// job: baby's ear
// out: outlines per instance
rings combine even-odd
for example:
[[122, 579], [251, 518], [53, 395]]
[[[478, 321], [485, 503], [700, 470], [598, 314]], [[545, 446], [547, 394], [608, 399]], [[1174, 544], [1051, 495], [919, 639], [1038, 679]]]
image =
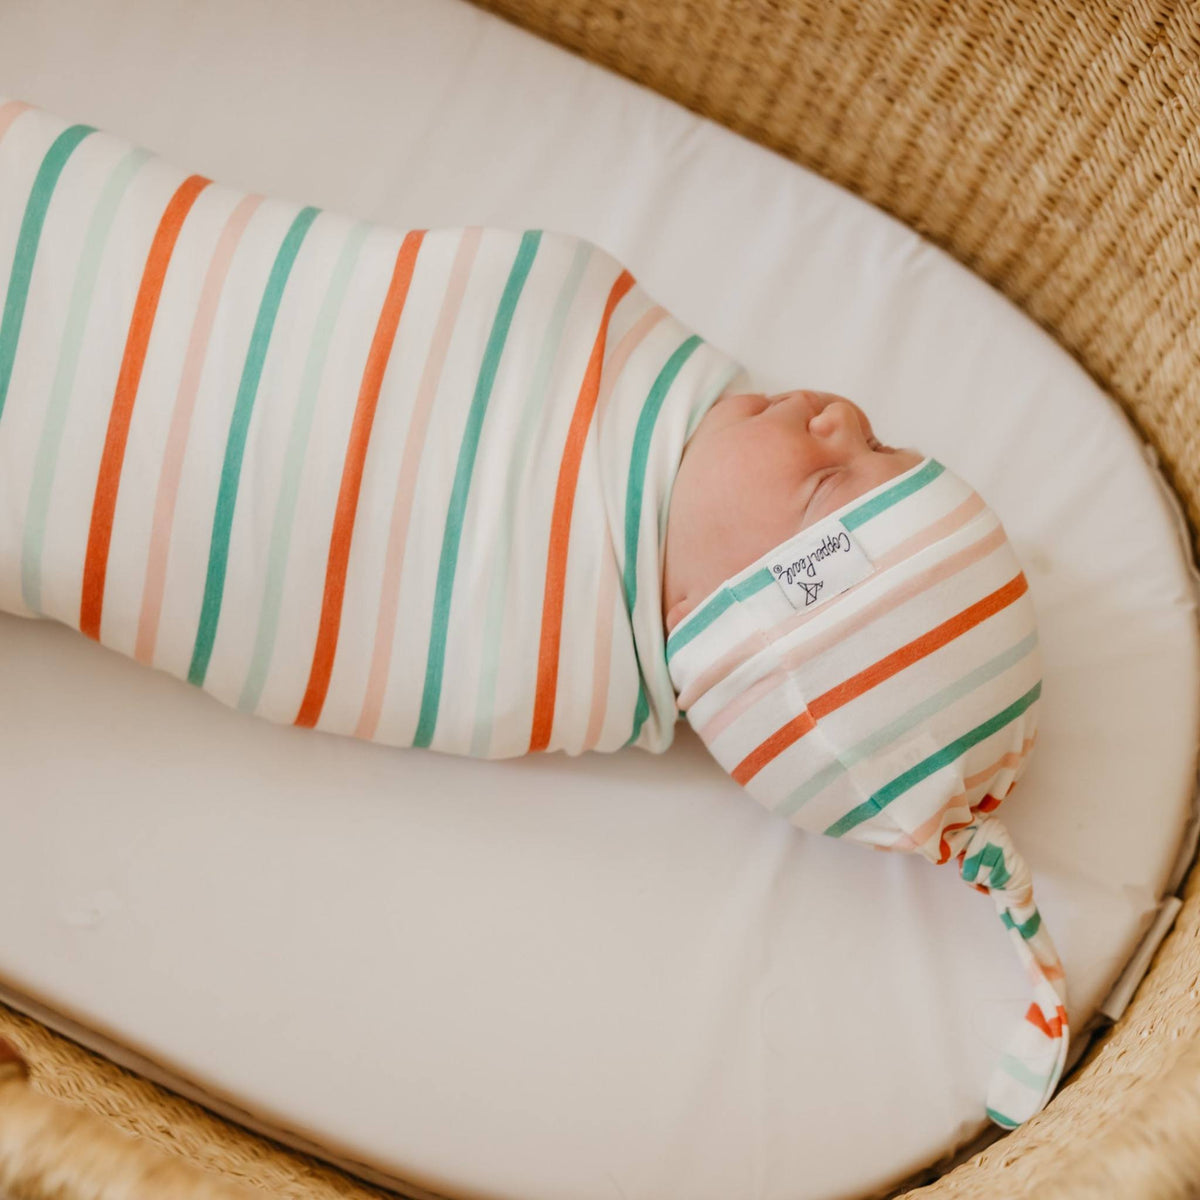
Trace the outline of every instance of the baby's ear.
[[675, 627], [694, 607], [694, 603], [686, 596], [675, 603], [667, 613], [665, 624], [666, 631], [669, 636]]

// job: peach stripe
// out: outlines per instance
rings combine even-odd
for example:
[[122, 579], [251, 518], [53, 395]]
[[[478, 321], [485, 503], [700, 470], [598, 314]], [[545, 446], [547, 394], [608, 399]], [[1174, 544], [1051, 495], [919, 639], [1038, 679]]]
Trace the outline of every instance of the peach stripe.
[[406, 435], [391, 519], [371, 665], [364, 699], [354, 736], [373, 739], [381, 715], [392, 652], [403, 562], [419, 466], [431, 409], [438, 387], [447, 351], [483, 231], [481, 227], [473, 226], [464, 230], [454, 261], [438, 321], [428, 351]]
[[330, 542], [321, 612], [307, 687], [294, 724], [314, 728], [321, 714], [330, 683], [337, 648], [353, 534], [363, 474], [380, 392], [426, 230], [408, 231], [397, 254], [392, 275], [365, 364], [345, 456]]
[[1052, 963], [1047, 963], [1034, 956], [1026, 964], [1027, 977], [1036, 985], [1042, 977], [1049, 980], [1065, 979], [1065, 973], [1060, 961]]
[[[613, 628], [616, 613], [615, 602], [618, 578], [616, 550], [608, 539], [608, 552], [603, 557], [598, 601], [593, 660], [595, 666], [589, 719], [583, 749], [592, 751], [599, 742], [608, 712]], [[613, 388], [631, 354], [667, 314], [662, 306], [655, 305], [646, 312], [617, 343], [602, 377], [595, 418], [597, 430], [601, 430], [603, 420]]]
[[[902, 851], [914, 851], [924, 844], [937, 831], [947, 812], [959, 807], [973, 788], [988, 780], [998, 771], [1005, 768], [1016, 768], [1025, 758], [1035, 743], [1036, 733], [1025, 740], [1020, 751], [1008, 751], [986, 768], [965, 779], [963, 791], [951, 797], [930, 817], [911, 833], [898, 836], [893, 848]], [[944, 843], [939, 849], [939, 862], [946, 862], [949, 856], [949, 848]], [[954, 826], [947, 826], [943, 832], [948, 833], [969, 824], [969, 820]], [[977, 807], [986, 812], [993, 811], [1000, 803], [996, 802], [984, 809], [982, 803]]]
[[[788, 617], [763, 635], [758, 633], [732, 648], [699, 675], [678, 699], [678, 706], [681, 711], [689, 709], [697, 698], [729, 674], [764, 646], [785, 636], [814, 618], [821, 610], [800, 611]], [[973, 493], [952, 511], [898, 545], [875, 561], [872, 574], [846, 590], [838, 599], [848, 597], [873, 579], [874, 575], [910, 557], [964, 525], [983, 508], [983, 500], [977, 493]]]
[[1004, 543], [1006, 534], [1002, 527], [996, 526], [991, 533], [923, 572], [913, 576], [896, 588], [841, 622], [831, 626], [824, 633], [798, 646], [783, 657], [774, 669], [716, 713], [699, 731], [704, 740], [711, 741], [740, 715], [764, 696], [784, 684], [787, 673], [901, 604], [988, 555]]
[[1008, 752], [988, 768], [964, 779], [964, 785], [969, 789], [987, 781], [995, 772], [1002, 768], [1015, 768], [1024, 758], [1036, 739], [1036, 734], [1026, 740], [1021, 750]]
[[162, 214], [145, 263], [131, 318], [108, 423], [96, 485], [84, 565], [79, 630], [94, 641], [100, 637], [107, 568], [117, 499], [130, 424], [165, 278], [180, 231], [198, 196], [212, 181], [207, 177], [193, 173], [178, 186]]
[[18, 100], [9, 100], [0, 106], [0, 140], [2, 140], [16, 118], [32, 106], [26, 102]]
[[229, 268], [243, 232], [253, 214], [265, 197], [260, 194], [247, 194], [236, 206], [225, 223], [206, 273], [191, 330], [160, 471], [135, 649], [135, 659], [146, 664], [153, 664], [165, 585], [168, 553], [178, 491], [194, 407], [217, 308]]
[[607, 711], [607, 701], [611, 667], [612, 635], [615, 614], [617, 575], [616, 558], [610, 539], [605, 538], [610, 551], [603, 556], [599, 589], [593, 658], [595, 666], [590, 712], [583, 750], [593, 750], [600, 739]]
[[571, 523], [581, 461], [596, 409], [609, 323], [616, 306], [635, 283], [629, 270], [622, 270], [610, 290], [564, 443], [552, 511], [544, 591], [537, 675], [529, 752], [543, 752], [549, 744], [554, 719]]

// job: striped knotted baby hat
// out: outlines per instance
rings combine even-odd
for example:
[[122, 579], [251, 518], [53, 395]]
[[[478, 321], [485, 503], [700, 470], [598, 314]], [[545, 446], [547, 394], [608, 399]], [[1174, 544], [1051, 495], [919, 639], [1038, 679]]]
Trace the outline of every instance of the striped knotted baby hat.
[[1012, 787], [1035, 740], [1042, 683], [1035, 616], [1025, 577], [998, 517], [968, 484], [933, 458], [927, 459], [793, 536], [724, 582], [677, 625], [666, 642], [668, 666], [680, 709], [722, 767], [763, 805], [804, 829], [886, 850], [914, 851], [939, 864], [954, 859], [964, 880], [992, 897], [1032, 983], [1033, 1000], [992, 1077], [987, 1094], [988, 1117], [1008, 1130], [1042, 1109], [1062, 1074], [1068, 1041], [1065, 980], [1059, 957], [1034, 902], [1030, 871], [994, 811]]

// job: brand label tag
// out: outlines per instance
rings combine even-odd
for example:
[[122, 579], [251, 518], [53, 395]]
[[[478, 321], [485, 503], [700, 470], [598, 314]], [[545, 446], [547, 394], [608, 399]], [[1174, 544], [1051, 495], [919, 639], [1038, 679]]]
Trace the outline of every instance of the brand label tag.
[[780, 546], [767, 561], [767, 568], [795, 609], [812, 609], [842, 593], [868, 576], [874, 567], [839, 519], [827, 518], [808, 528]]

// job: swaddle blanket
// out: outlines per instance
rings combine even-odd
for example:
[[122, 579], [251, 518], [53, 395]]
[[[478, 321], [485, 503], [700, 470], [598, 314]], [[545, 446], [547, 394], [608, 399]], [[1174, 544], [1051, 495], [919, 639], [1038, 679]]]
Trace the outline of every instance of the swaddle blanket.
[[1043, 1107], [1061, 1076], [1069, 1038], [1063, 967], [1033, 899], [1030, 871], [993, 811], [1010, 791], [1035, 740], [1042, 681], [1035, 616], [1024, 575], [997, 516], [963, 480], [930, 457], [764, 554], [717, 588], [677, 625], [666, 643], [671, 675], [689, 722], [725, 769], [766, 807], [808, 830], [886, 850], [912, 850], [939, 864], [955, 858], [962, 878], [992, 897], [1033, 986], [1033, 1000], [990, 1081], [987, 1108], [994, 1122], [1010, 1129]]
[[551, 231], [470, 228], [398, 230], [221, 186], [116, 137], [10, 100], [0, 113], [0, 498], [0, 609], [54, 618], [250, 713], [397, 745], [497, 759], [542, 750], [666, 749], [679, 716], [665, 663], [661, 611], [661, 553], [669, 494], [686, 437], [742, 368], [655, 303], [616, 259], [585, 239]]
[[[1062, 970], [1032, 901], [1027, 870], [990, 812], [1011, 786], [1033, 737], [1038, 686], [1031, 608], [1002, 529], [976, 495], [932, 459], [779, 552], [780, 587], [757, 564], [729, 582], [664, 640], [661, 610], [662, 554], [671, 489], [688, 436], [721, 393], [749, 385], [743, 368], [656, 304], [617, 260], [587, 240], [552, 231], [467, 228], [398, 230], [220, 185], [106, 133], [0, 97], [0, 610], [55, 620], [265, 718], [394, 744], [495, 759], [542, 750], [666, 749], [681, 708], [725, 768], [758, 799], [808, 829], [960, 862], [964, 877], [993, 894], [1031, 972], [1036, 1000], [988, 1098], [993, 1119], [1010, 1127], [1044, 1103], [1060, 1073], [1067, 1039]], [[863, 560], [846, 575], [829, 574], [844, 535]]]

